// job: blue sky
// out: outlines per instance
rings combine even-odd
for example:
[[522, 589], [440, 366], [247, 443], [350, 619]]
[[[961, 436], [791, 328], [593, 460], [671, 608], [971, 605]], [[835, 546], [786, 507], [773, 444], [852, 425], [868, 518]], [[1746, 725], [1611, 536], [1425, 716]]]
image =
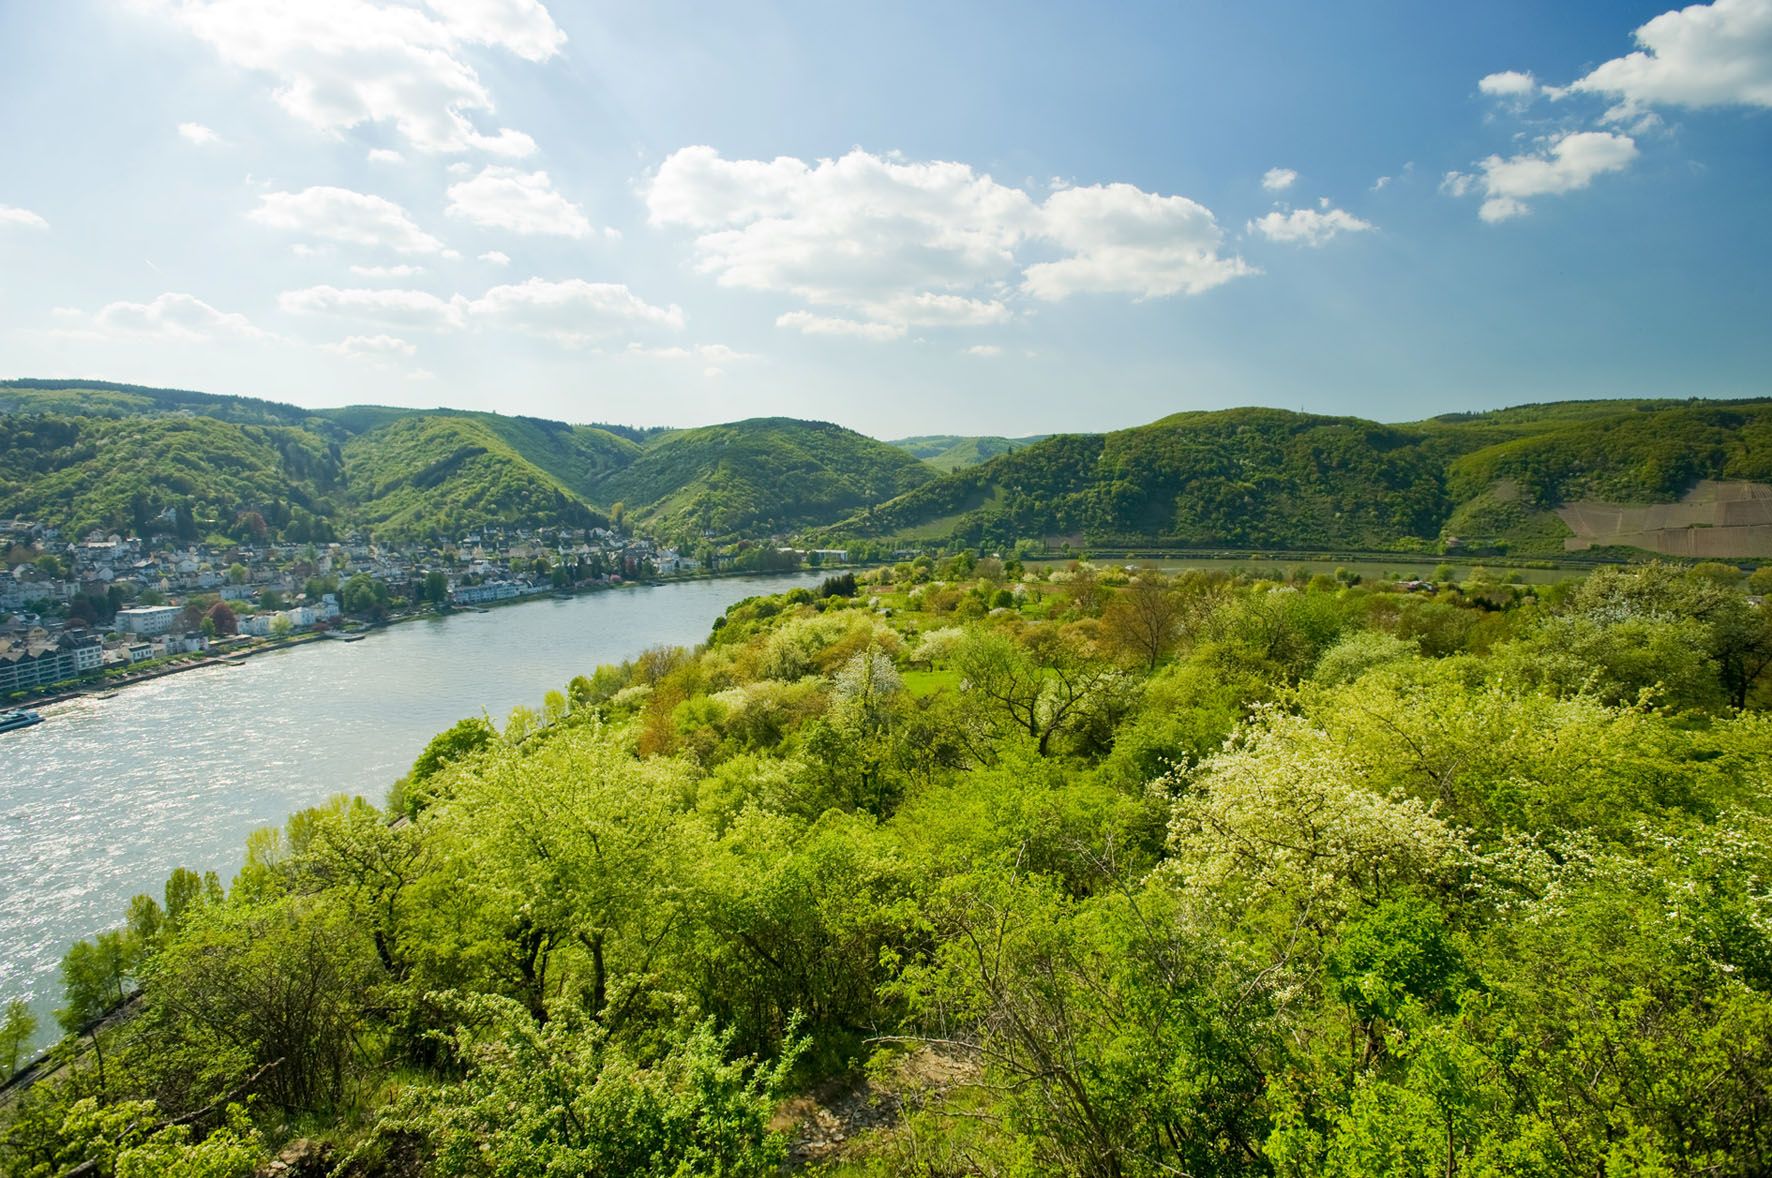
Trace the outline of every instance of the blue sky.
[[525, 0], [65, 0], [0, 6], [0, 374], [91, 377], [266, 396], [315, 406], [362, 402], [483, 408], [581, 420], [687, 425], [770, 413], [826, 418], [878, 435], [1112, 429], [1188, 409], [1257, 404], [1393, 419], [1562, 397], [1765, 395], [1772, 364], [1772, 0], [1728, 0], [1671, 11], [1663, 4], [1121, 4], [542, 3]]

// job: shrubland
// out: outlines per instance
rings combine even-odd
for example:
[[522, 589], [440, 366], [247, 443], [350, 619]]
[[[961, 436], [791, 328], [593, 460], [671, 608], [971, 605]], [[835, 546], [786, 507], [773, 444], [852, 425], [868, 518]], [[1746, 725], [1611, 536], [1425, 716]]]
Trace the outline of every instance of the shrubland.
[[[0, 1117], [0, 1160], [11, 1174], [249, 1174], [290, 1137], [322, 1140], [341, 1175], [768, 1174], [789, 1158], [794, 1109], [849, 1085], [884, 1101], [880, 1124], [797, 1161], [839, 1175], [1485, 1174], [1750, 1175], [1772, 1168], [1772, 725], [1765, 714], [1772, 622], [1731, 567], [1642, 564], [1547, 588], [1485, 581], [1427, 587], [1086, 566], [1042, 570], [971, 555], [915, 562], [731, 607], [698, 650], [656, 649], [577, 679], [500, 726], [469, 719], [435, 738], [383, 806], [343, 797], [254, 837], [230, 886], [183, 871], [67, 959], [62, 1067], [11, 1098]], [[93, 1020], [131, 995], [128, 1017]]]

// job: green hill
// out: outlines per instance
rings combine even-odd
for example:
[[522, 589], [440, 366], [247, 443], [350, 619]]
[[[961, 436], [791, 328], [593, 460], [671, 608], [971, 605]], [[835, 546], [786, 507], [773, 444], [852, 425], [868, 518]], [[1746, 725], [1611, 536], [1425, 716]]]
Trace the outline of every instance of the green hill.
[[1401, 425], [1256, 409], [1177, 414], [1149, 425], [1103, 435], [1061, 435], [952, 473], [832, 530], [834, 534], [1007, 544], [1020, 539], [1060, 540], [1074, 544], [1297, 549], [1420, 550], [1457, 538], [1468, 546], [1518, 552], [1558, 553], [1571, 532], [1553, 509], [1583, 498], [1627, 505], [1673, 502], [1702, 479], [1772, 481], [1772, 402], [1601, 401], [1530, 405]]
[[602, 503], [623, 502], [630, 513], [660, 533], [676, 537], [756, 531], [781, 531], [827, 522], [898, 496], [934, 478], [935, 472], [897, 448], [832, 424], [784, 418], [765, 418], [667, 433], [649, 442], [632, 463], [599, 481]]
[[[1418, 551], [1449, 547], [1520, 554], [1559, 554], [1566, 545], [1637, 545], [1676, 555], [1772, 556], [1772, 493], [1741, 484], [1772, 483], [1772, 401], [1618, 400], [1533, 404], [1394, 425], [1265, 409], [1188, 412], [1110, 434], [1023, 438], [926, 435], [886, 444], [831, 424], [775, 417], [670, 431], [587, 425], [470, 411], [364, 405], [314, 411], [273, 401], [92, 381], [0, 381], [0, 518], [21, 516], [64, 527], [317, 539], [364, 527], [392, 537], [436, 537], [487, 524], [580, 526], [602, 522], [617, 503], [642, 527], [674, 540], [819, 530], [825, 537], [1004, 545], [1027, 539], [1083, 547]], [[1673, 503], [1695, 492], [1673, 515], [1631, 509]]]
[[[399, 419], [352, 440], [344, 448], [346, 483], [353, 519], [383, 535], [414, 537], [441, 535], [479, 524], [600, 526], [608, 521], [576, 489], [518, 451], [494, 424], [471, 416], [427, 415]], [[581, 475], [582, 455], [563, 444], [555, 457]]]
[[990, 436], [926, 435], [895, 440], [889, 444], [905, 450], [943, 473], [977, 465], [997, 456], [1043, 440], [1051, 435], [1035, 435], [1018, 438]]
[[164, 516], [167, 528], [188, 539], [217, 532], [244, 536], [248, 513], [257, 513], [274, 531], [288, 530], [297, 539], [322, 538], [334, 513], [344, 465], [338, 447], [311, 430], [284, 426], [241, 425], [193, 415], [110, 417], [13, 414], [0, 432], [0, 518], [26, 517], [80, 532], [90, 529], [147, 532]]

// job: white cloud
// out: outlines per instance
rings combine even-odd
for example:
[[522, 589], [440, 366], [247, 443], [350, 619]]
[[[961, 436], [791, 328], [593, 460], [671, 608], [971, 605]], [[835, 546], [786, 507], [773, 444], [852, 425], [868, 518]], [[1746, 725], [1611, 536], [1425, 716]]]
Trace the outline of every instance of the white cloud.
[[553, 282], [534, 277], [523, 283], [493, 287], [468, 306], [474, 322], [503, 327], [574, 346], [636, 328], [682, 330], [685, 320], [680, 306], [664, 308], [646, 303], [622, 284], [592, 283], [577, 279]]
[[279, 306], [287, 313], [335, 315], [372, 323], [429, 330], [454, 330], [466, 323], [468, 300], [457, 294], [447, 301], [429, 292], [405, 289], [340, 289], [327, 284], [288, 292], [279, 295]]
[[351, 357], [382, 358], [397, 355], [410, 357], [416, 354], [416, 345], [398, 337], [385, 334], [349, 336], [335, 344], [321, 345], [324, 350]]
[[197, 342], [225, 338], [266, 338], [268, 334], [256, 327], [242, 314], [221, 311], [189, 294], [167, 291], [148, 303], [119, 301], [108, 304], [93, 316], [93, 327], [99, 334], [147, 337], [180, 342]]
[[1772, 0], [1716, 0], [1711, 5], [1696, 4], [1659, 15], [1634, 31], [1640, 50], [1605, 62], [1570, 86], [1569, 90], [1605, 94], [1622, 100], [1612, 113], [1616, 118], [1630, 115], [1638, 105], [1670, 105], [1690, 107], [1741, 106], [1772, 107]]
[[443, 249], [443, 242], [420, 229], [401, 206], [383, 198], [336, 187], [314, 186], [297, 193], [268, 193], [261, 198], [261, 206], [248, 214], [249, 218], [268, 227], [296, 232], [343, 243], [387, 248], [400, 253], [435, 253]]
[[194, 122], [185, 122], [179, 124], [177, 128], [178, 134], [190, 143], [200, 146], [205, 146], [217, 144], [221, 142], [220, 136], [210, 128], [202, 124]]
[[925, 292], [916, 295], [896, 297], [876, 306], [875, 311], [888, 321], [902, 325], [963, 327], [980, 326], [1007, 322], [1013, 318], [1013, 312], [1000, 301], [969, 298], [957, 295]]
[[726, 161], [710, 148], [691, 146], [666, 158], [645, 192], [652, 222], [707, 230], [696, 241], [699, 268], [727, 287], [791, 292], [812, 303], [868, 309], [892, 298], [965, 289], [1001, 278], [1013, 269], [1014, 251], [1033, 219], [1034, 203], [1020, 190], [1004, 186], [960, 163], [902, 163], [855, 149], [839, 159], [808, 164], [796, 159]]
[[271, 77], [274, 98], [289, 114], [316, 129], [335, 134], [369, 123], [389, 123], [417, 150], [454, 153], [471, 149], [515, 157], [531, 153], [536, 145], [528, 135], [506, 128], [484, 133], [469, 116], [492, 111], [492, 97], [460, 50], [464, 44], [494, 45], [535, 61], [550, 55], [563, 38], [541, 5], [528, 0], [436, 0], [427, 12], [413, 6], [354, 0], [143, 0], [144, 5], [165, 15], [211, 46], [227, 63]]
[[353, 264], [349, 267], [353, 274], [360, 277], [372, 279], [386, 279], [410, 277], [424, 272], [424, 266], [404, 264], [386, 266], [358, 265]]
[[799, 310], [781, 314], [776, 321], [776, 326], [794, 329], [809, 335], [841, 336], [854, 337], [877, 341], [885, 341], [899, 338], [906, 334], [905, 325], [879, 322], [865, 322], [836, 317], [818, 315], [808, 311]]
[[375, 163], [391, 164], [395, 165], [403, 163], [405, 158], [402, 153], [396, 150], [384, 148], [372, 148], [367, 153], [366, 157], [368, 162]]
[[556, 54], [567, 39], [539, 0], [425, 0], [426, 6], [439, 16], [453, 33], [462, 40], [479, 44], [501, 46], [530, 61], [541, 63]]
[[435, 373], [427, 369], [417, 368], [403, 374], [403, 379], [414, 382], [423, 382], [435, 380]]
[[510, 261], [509, 256], [501, 251], [494, 250], [479, 254], [478, 260], [492, 265], [501, 266], [509, 265]]
[[730, 363], [755, 359], [754, 354], [741, 352], [723, 344], [705, 344], [689, 346], [649, 346], [631, 342], [626, 349], [625, 355], [650, 359], [695, 361], [710, 364]]
[[1478, 90], [1488, 96], [1518, 101], [1529, 99], [1538, 92], [1538, 84], [1531, 73], [1518, 71], [1503, 71], [1487, 75], [1478, 81]]
[[14, 206], [0, 204], [0, 227], [10, 226], [37, 229], [48, 229], [48, 223], [42, 216], [30, 210]]
[[546, 171], [527, 173], [512, 167], [490, 165], [471, 178], [449, 186], [447, 214], [481, 226], [504, 229], [523, 234], [551, 234], [579, 238], [591, 233], [592, 225], [578, 206], [554, 190]]
[[1370, 231], [1372, 224], [1340, 209], [1327, 207], [1322, 209], [1298, 209], [1287, 212], [1274, 211], [1249, 222], [1247, 227], [1250, 232], [1258, 233], [1271, 241], [1317, 247], [1343, 233]]
[[1027, 267], [1022, 288], [1042, 300], [1057, 300], [1079, 293], [1126, 293], [1142, 298], [1201, 293], [1241, 276], [1258, 272], [1238, 258], [1217, 253], [1223, 235], [1210, 210], [1186, 197], [1149, 194], [1127, 183], [1064, 189], [1051, 195], [1042, 208], [1042, 234], [1072, 252], [1070, 257]]
[[1002, 355], [1002, 347], [995, 345], [973, 345], [965, 350], [967, 354], [985, 358], [994, 358]]
[[1274, 167], [1267, 170], [1263, 175], [1261, 183], [1265, 190], [1277, 192], [1282, 191], [1292, 186], [1298, 178], [1298, 173], [1293, 169], [1278, 167]]
[[[1058, 189], [1039, 204], [1028, 193], [957, 162], [913, 162], [856, 149], [837, 159], [726, 160], [708, 146], [683, 148], [666, 158], [643, 188], [652, 224], [693, 229], [696, 267], [724, 286], [792, 294], [813, 307], [846, 309], [855, 317], [796, 311], [780, 316], [777, 324], [810, 333], [883, 339], [903, 337], [911, 326], [973, 326], [1001, 322], [1014, 316], [1001, 297], [1020, 277], [1022, 290], [1047, 300], [1085, 291], [1129, 293], [1145, 297], [1207, 289], [1251, 269], [1215, 253], [1221, 235], [1208, 209], [1184, 198], [1148, 194], [1128, 184]], [[1021, 252], [1054, 243], [1068, 256], [1028, 264]]]
[[1484, 221], [1497, 222], [1524, 215], [1530, 211], [1526, 201], [1539, 196], [1563, 194], [1588, 187], [1597, 176], [1626, 169], [1638, 154], [1635, 142], [1627, 136], [1608, 132], [1586, 131], [1565, 134], [1551, 142], [1545, 150], [1504, 158], [1495, 154], [1479, 162], [1480, 173], [1448, 172], [1441, 189], [1457, 197], [1480, 191], [1485, 198], [1478, 214]]

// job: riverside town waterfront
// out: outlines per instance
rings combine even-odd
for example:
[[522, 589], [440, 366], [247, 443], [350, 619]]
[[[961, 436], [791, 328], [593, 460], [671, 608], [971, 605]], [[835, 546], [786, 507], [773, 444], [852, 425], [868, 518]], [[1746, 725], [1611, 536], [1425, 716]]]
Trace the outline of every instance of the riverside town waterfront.
[[218, 871], [225, 883], [240, 865], [247, 834], [338, 793], [357, 793], [378, 804], [430, 738], [457, 720], [483, 711], [499, 724], [516, 704], [539, 707], [544, 692], [653, 645], [696, 645], [727, 606], [746, 597], [819, 583], [815, 572], [645, 585], [476, 613], [458, 613], [389, 627], [358, 643], [322, 642], [135, 686], [108, 699], [90, 698], [41, 708], [44, 723], [0, 739], [0, 994], [28, 995], [45, 1029], [60, 994], [56, 967], [70, 944], [118, 922], [131, 894], [155, 892], [173, 867]]

